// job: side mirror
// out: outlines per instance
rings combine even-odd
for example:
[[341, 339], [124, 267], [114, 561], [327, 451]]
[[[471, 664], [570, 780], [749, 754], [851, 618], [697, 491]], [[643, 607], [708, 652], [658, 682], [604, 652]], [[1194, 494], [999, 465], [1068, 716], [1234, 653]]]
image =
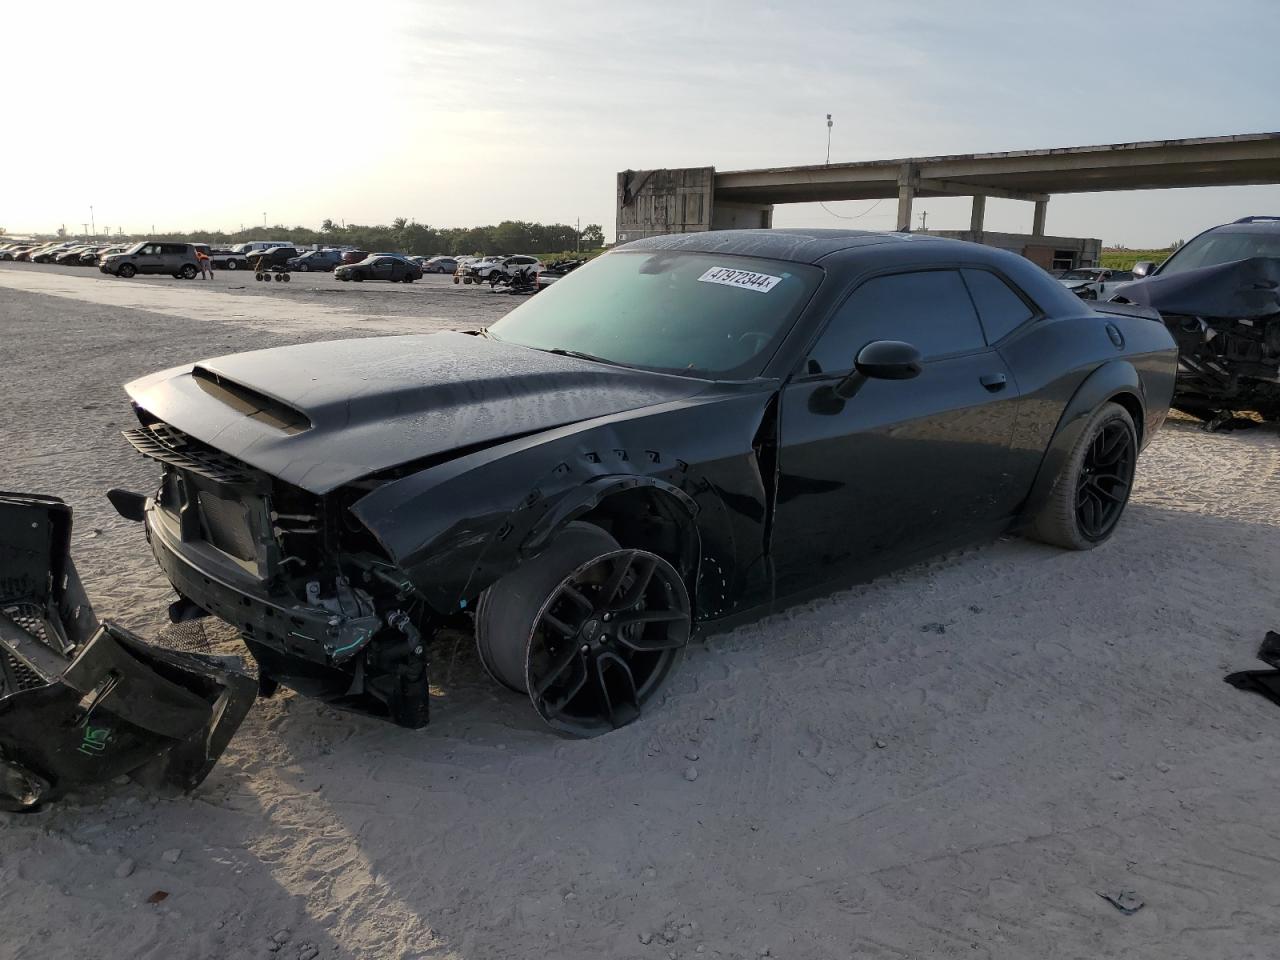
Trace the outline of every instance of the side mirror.
[[835, 395], [845, 401], [857, 393], [868, 379], [901, 380], [913, 379], [921, 373], [921, 355], [918, 349], [911, 344], [900, 341], [883, 340], [870, 342], [860, 350], [855, 360], [854, 370], [832, 388]]
[[1155, 264], [1150, 261], [1140, 261], [1135, 263], [1132, 269], [1133, 276], [1136, 278], [1143, 278], [1148, 276], [1155, 270]]

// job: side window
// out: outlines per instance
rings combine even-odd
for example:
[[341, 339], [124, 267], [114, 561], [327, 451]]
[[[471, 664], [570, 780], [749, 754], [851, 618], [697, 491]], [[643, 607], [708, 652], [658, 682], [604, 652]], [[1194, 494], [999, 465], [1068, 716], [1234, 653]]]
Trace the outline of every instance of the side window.
[[857, 353], [868, 343], [878, 340], [900, 340], [916, 345], [925, 359], [982, 348], [985, 344], [977, 315], [959, 273], [954, 270], [932, 270], [876, 277], [860, 285], [838, 309], [810, 355], [807, 372], [811, 374], [843, 372], [851, 368]]
[[993, 344], [1034, 316], [1034, 311], [998, 276], [985, 270], [967, 269], [962, 272], [970, 293], [977, 308], [988, 342]]

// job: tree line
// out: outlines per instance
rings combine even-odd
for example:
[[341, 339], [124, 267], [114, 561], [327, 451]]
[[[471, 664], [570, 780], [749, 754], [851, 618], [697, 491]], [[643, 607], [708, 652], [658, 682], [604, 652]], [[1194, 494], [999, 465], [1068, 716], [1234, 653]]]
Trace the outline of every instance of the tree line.
[[498, 253], [557, 253], [579, 249], [584, 251], [600, 249], [606, 240], [599, 224], [586, 225], [579, 235], [573, 226], [564, 224], [546, 224], [508, 220], [495, 225], [461, 228], [442, 228], [418, 223], [401, 216], [388, 225], [342, 224], [327, 218], [318, 230], [300, 226], [278, 225], [231, 232], [196, 230], [181, 233], [136, 235], [131, 239], [152, 239], [208, 243], [216, 249], [254, 240], [286, 240], [296, 245], [316, 244], [353, 247], [374, 252], [399, 252], [410, 255], [472, 255]]

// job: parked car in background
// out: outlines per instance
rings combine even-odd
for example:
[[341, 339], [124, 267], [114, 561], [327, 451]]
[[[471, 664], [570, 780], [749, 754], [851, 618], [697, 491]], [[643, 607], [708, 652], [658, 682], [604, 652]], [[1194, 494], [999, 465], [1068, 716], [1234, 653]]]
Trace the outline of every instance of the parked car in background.
[[1205, 421], [1211, 429], [1230, 420], [1235, 411], [1255, 411], [1266, 420], [1280, 421], [1280, 216], [1251, 216], [1206, 230], [1184, 244], [1158, 267], [1150, 262], [1137, 262], [1132, 273], [1141, 278], [1117, 288], [1111, 298], [1118, 302], [1144, 305], [1157, 309], [1179, 346], [1179, 367], [1173, 406]]
[[286, 265], [286, 269], [304, 272], [310, 272], [314, 271], [331, 272], [342, 263], [342, 252], [334, 250], [307, 251], [289, 260]]
[[11, 251], [11, 260], [18, 262], [28, 262], [31, 254], [39, 248], [33, 245], [31, 246], [20, 247]]
[[59, 253], [55, 256], [53, 261], [55, 264], [77, 266], [81, 264], [81, 256], [87, 253], [91, 254], [97, 251], [99, 247], [92, 245], [81, 245], [69, 248]]
[[111, 255], [102, 260], [99, 268], [101, 272], [123, 278], [130, 278], [137, 274], [169, 274], [176, 278], [193, 279], [198, 275], [199, 269], [193, 245], [184, 243], [141, 241], [123, 252]]
[[14, 244], [9, 246], [5, 249], [0, 251], [0, 260], [5, 261], [13, 261], [21, 259], [34, 247], [27, 245]]
[[341, 258], [341, 262], [345, 264], [352, 264], [361, 262], [371, 256], [371, 252], [359, 250], [344, 251]]
[[231, 252], [245, 255], [259, 251], [267, 250], [279, 247], [286, 247], [291, 245], [290, 241], [284, 240], [276, 241], [254, 241], [244, 242], [236, 245], [231, 248]]
[[379, 280], [411, 283], [422, 278], [422, 270], [418, 265], [399, 255], [383, 254], [374, 254], [359, 263], [341, 265], [335, 271], [335, 280], [350, 281]]
[[287, 271], [287, 263], [299, 255], [298, 250], [291, 246], [281, 246], [264, 250], [260, 249], [250, 252], [247, 256], [249, 266], [256, 273]]
[[75, 245], [75, 241], [66, 241], [47, 245], [31, 255], [30, 262], [43, 264], [53, 262], [56, 256], [70, 247]]
[[1093, 300], [1107, 300], [1118, 285], [1135, 279], [1133, 273], [1129, 271], [1098, 267], [1086, 267], [1068, 270], [1061, 273], [1057, 280], [1082, 299]]
[[82, 264], [91, 265], [99, 265], [106, 257], [123, 252], [128, 249], [128, 245], [115, 245], [100, 248], [91, 254], [82, 255]]
[[422, 265], [424, 273], [439, 274], [452, 274], [458, 269], [458, 259], [447, 256], [435, 256], [426, 259]]

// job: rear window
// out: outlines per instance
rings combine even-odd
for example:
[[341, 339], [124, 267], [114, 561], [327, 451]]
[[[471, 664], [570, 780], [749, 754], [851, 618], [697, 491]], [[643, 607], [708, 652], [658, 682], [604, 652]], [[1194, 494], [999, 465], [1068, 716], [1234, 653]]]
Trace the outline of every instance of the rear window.
[[988, 343], [994, 344], [1033, 316], [1034, 312], [1001, 278], [986, 270], [964, 269], [962, 273], [979, 315]]

